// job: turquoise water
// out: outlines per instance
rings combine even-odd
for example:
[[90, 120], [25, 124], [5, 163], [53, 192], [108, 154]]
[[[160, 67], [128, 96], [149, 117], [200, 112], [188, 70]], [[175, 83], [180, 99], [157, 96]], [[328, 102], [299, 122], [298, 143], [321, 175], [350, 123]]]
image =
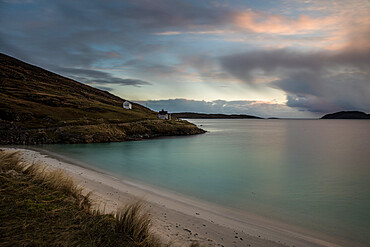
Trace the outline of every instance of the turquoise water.
[[203, 135], [118, 143], [94, 144], [42, 145], [46, 149], [70, 157], [117, 175], [140, 181], [146, 184], [165, 188], [190, 196], [228, 207], [234, 208], [343, 238], [370, 244], [370, 121], [364, 120], [190, 120], [210, 132]]

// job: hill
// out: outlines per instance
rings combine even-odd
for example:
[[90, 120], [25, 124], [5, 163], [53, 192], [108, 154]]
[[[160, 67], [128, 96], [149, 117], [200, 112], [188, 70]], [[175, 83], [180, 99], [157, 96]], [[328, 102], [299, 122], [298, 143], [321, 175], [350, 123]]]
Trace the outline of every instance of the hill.
[[0, 53], [0, 144], [29, 144], [52, 143], [77, 143], [123, 141], [169, 135], [183, 135], [204, 133], [204, 131], [185, 121], [166, 121], [157, 119], [157, 113], [143, 106], [134, 103], [131, 110], [123, 109], [122, 105], [125, 100], [108, 92], [97, 89], [24, 62]]
[[320, 118], [322, 119], [370, 119], [370, 114], [367, 114], [363, 112], [357, 111], [341, 111], [336, 113], [328, 114], [327, 114]]
[[245, 115], [241, 114], [240, 115], [234, 114], [229, 115], [225, 114], [212, 114], [198, 113], [188, 112], [184, 112], [182, 113], [172, 113], [171, 115], [174, 117], [179, 118], [198, 119], [262, 119], [262, 118], [254, 116], [249, 115]]

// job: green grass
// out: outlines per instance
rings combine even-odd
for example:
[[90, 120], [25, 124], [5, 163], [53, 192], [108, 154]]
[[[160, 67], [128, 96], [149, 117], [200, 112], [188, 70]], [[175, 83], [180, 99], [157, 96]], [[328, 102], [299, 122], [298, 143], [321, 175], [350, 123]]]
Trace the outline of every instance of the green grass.
[[149, 213], [145, 211], [143, 202], [138, 202], [128, 205], [114, 215], [110, 214], [102, 214], [92, 209], [89, 195], [83, 195], [82, 188], [76, 185], [70, 178], [60, 171], [49, 171], [37, 164], [27, 164], [21, 161], [18, 153], [0, 151], [0, 246], [149, 246], [157, 247], [162, 245], [158, 239], [150, 232], [151, 221]]

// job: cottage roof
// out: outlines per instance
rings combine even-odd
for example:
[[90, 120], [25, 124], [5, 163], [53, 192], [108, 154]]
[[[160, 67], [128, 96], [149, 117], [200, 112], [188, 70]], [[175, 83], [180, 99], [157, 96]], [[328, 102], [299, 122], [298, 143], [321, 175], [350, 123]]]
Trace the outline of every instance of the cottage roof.
[[163, 110], [163, 108], [160, 112], [159, 110], [159, 115], [163, 115], [168, 114], [168, 112]]

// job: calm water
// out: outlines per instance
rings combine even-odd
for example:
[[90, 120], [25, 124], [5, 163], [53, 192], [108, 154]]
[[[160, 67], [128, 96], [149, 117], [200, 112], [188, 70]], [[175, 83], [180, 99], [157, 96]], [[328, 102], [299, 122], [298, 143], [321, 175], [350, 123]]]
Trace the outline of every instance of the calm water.
[[157, 186], [222, 205], [254, 213], [285, 222], [348, 239], [359, 239], [363, 243], [370, 243], [370, 121], [364, 120], [190, 120], [210, 132], [204, 135], [133, 142], [98, 144], [56, 145], [44, 145], [43, 148], [87, 163], [98, 168], [151, 185]]

